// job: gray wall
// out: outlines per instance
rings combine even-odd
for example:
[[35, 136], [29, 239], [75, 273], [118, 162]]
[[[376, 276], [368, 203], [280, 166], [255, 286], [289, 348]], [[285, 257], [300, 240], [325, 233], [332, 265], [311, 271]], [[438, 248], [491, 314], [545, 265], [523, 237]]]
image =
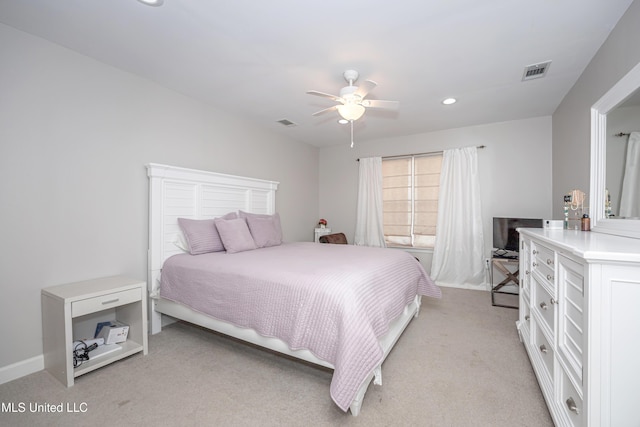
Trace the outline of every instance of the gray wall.
[[[341, 145], [320, 149], [320, 216], [327, 219], [332, 230], [345, 232], [349, 240], [354, 240], [358, 183], [358, 157], [388, 156], [444, 150], [450, 148], [485, 145], [484, 149], [478, 151], [478, 165], [480, 180], [486, 256], [490, 256], [492, 244], [492, 220], [493, 216], [544, 218], [551, 218], [551, 116], [497, 123], [380, 140], [359, 144], [355, 134], [356, 146], [351, 150], [347, 141]], [[415, 253], [428, 271], [430, 271], [431, 251]]]
[[146, 279], [148, 236], [148, 182], [144, 165], [152, 162], [280, 181], [275, 204], [282, 217], [284, 239], [291, 241], [312, 239], [318, 212], [318, 150], [314, 147], [276, 136], [199, 102], [46, 41], [0, 24], [0, 194], [1, 198], [0, 221], [4, 244], [0, 246], [1, 296], [0, 301], [0, 368], [42, 355], [40, 299], [40, 288], [57, 284], [119, 274]]
[[631, 5], [592, 60], [574, 86], [565, 97], [553, 116], [553, 212], [555, 218], [562, 218], [563, 195], [576, 188], [590, 193], [590, 109], [610, 88], [640, 62], [640, 24], [640, 0], [636, 0]]

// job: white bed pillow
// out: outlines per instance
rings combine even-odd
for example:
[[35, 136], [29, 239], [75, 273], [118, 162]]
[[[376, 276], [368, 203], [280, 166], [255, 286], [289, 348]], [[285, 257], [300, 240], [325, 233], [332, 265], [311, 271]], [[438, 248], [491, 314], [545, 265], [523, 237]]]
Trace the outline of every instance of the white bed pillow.
[[231, 219], [224, 219], [218, 218], [214, 220], [220, 237], [227, 253], [234, 253], [256, 249], [257, 247], [250, 232], [246, 220], [243, 218]]
[[257, 247], [259, 248], [282, 245], [282, 235], [280, 218], [278, 212], [272, 215], [256, 214], [240, 211], [239, 216], [246, 219], [250, 232]]
[[[188, 245], [188, 252], [192, 255], [214, 252], [224, 251], [225, 248], [216, 227], [214, 219], [196, 219], [178, 218], [178, 223], [181, 229]], [[237, 218], [237, 214], [233, 211], [220, 218], [229, 219]]]

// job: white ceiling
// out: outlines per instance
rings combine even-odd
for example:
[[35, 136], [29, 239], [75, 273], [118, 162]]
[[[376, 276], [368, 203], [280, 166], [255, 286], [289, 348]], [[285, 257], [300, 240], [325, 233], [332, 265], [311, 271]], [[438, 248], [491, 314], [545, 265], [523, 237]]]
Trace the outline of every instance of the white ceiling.
[[[313, 1], [287, 0], [166, 0], [162, 7], [150, 7], [133, 0], [0, 0], [0, 22], [49, 40], [235, 114], [261, 126], [316, 146], [349, 144], [349, 127], [337, 124], [337, 112], [315, 117], [311, 114], [334, 104], [331, 100], [305, 94], [310, 89], [336, 94], [346, 83], [341, 74], [347, 69], [358, 70], [362, 79], [372, 79], [379, 84], [367, 98], [400, 101], [398, 112], [369, 110], [355, 125], [356, 144], [370, 140], [480, 124], [551, 115], [633, 0], [385, 0], [333, 0]], [[549, 60], [553, 61], [545, 78], [522, 82], [524, 66]], [[440, 103], [446, 97], [459, 98], [457, 103], [447, 107]], [[286, 128], [276, 121], [285, 118], [298, 125]]]

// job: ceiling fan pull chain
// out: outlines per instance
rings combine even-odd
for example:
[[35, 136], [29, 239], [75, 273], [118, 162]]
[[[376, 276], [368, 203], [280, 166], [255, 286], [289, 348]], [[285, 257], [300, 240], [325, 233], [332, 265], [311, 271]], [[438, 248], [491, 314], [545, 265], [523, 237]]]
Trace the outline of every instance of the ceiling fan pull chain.
[[354, 147], [353, 134], [353, 122], [355, 121], [351, 120], [350, 122], [351, 132], [351, 143], [350, 147], [352, 148]]

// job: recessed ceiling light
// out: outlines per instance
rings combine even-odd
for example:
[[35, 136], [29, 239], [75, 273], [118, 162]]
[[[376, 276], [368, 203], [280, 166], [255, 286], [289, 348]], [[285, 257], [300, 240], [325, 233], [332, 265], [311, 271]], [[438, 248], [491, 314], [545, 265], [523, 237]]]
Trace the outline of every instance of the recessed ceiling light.
[[454, 98], [447, 98], [442, 101], [442, 103], [445, 105], [450, 105], [455, 103], [458, 101]]
[[163, 4], [164, 0], [137, 0], [145, 5], [157, 7], [155, 6], [160, 6]]

